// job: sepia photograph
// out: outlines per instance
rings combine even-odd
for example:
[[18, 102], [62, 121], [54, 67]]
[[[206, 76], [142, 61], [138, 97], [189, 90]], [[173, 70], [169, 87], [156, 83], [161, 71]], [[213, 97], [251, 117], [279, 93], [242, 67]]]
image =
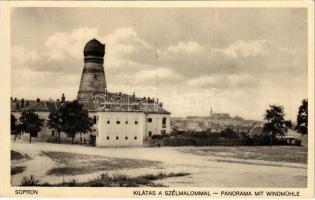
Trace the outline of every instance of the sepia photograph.
[[[314, 141], [310, 141], [309, 134], [314, 135], [314, 130], [309, 129], [308, 101], [314, 102], [309, 90], [314, 78], [310, 73], [314, 66], [309, 64], [309, 9], [305, 7], [273, 7], [131, 6], [70, 7], [66, 6], [19, 6], [10, 8], [10, 94], [10, 122], [8, 135], [10, 148], [10, 186], [17, 188], [22, 186], [34, 188], [53, 187], [176, 188], [240, 188], [307, 189], [312, 178], [308, 172], [315, 166], [310, 161], [309, 147], [314, 150]], [[217, 197], [236, 196], [231, 193], [225, 194], [221, 190], [210, 195]], [[144, 190], [132, 191], [135, 196], [141, 196]], [[281, 193], [282, 196], [299, 196], [294, 193]], [[197, 196], [202, 194], [190, 191], [186, 195]], [[237, 191], [237, 196], [248, 196]]]

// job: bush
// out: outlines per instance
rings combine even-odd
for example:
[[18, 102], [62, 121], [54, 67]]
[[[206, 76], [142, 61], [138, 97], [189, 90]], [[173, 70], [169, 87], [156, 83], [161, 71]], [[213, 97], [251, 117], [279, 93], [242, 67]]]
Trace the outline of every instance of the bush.
[[39, 186], [40, 182], [41, 181], [34, 176], [35, 175], [31, 175], [28, 177], [23, 177], [23, 179], [21, 183], [21, 186]]

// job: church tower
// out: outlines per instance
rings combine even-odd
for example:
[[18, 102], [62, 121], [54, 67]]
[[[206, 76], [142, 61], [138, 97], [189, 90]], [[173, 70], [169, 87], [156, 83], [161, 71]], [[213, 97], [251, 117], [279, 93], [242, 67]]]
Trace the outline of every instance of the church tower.
[[105, 94], [105, 90], [107, 86], [106, 83], [105, 74], [103, 65], [104, 61], [105, 49], [105, 44], [100, 43], [97, 39], [92, 39], [85, 45], [83, 53], [84, 53], [84, 66], [81, 78], [80, 86], [77, 98], [79, 102], [84, 104], [92, 100], [93, 96], [100, 94]]

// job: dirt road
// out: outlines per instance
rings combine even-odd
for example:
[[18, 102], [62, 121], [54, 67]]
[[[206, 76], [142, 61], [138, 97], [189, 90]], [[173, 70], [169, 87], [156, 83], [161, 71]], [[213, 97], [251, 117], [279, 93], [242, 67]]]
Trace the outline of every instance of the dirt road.
[[[12, 185], [19, 185], [23, 176], [27, 176], [33, 174], [43, 182], [57, 183], [68, 180], [85, 181], [97, 177], [100, 173], [105, 172], [112, 174], [125, 174], [129, 176], [137, 176], [151, 173], [168, 172], [186, 172], [191, 174], [188, 176], [159, 180], [156, 182], [168, 186], [176, 186], [215, 187], [306, 187], [307, 181], [307, 165], [302, 163], [275, 162], [251, 159], [237, 159], [229, 157], [228, 152], [217, 154], [221, 156], [209, 155], [201, 155], [191, 152], [207, 149], [207, 147], [172, 147], [150, 148], [100, 148], [76, 145], [41, 143], [34, 143], [30, 144], [26, 143], [14, 142], [11, 149], [28, 155], [32, 158], [22, 163], [12, 161], [13, 165], [26, 166], [26, 170], [22, 173], [12, 176]], [[47, 172], [54, 167], [60, 167], [60, 165], [42, 153], [43, 151], [75, 153], [84, 155], [103, 156], [105, 160], [109, 158], [135, 159], [151, 161], [159, 161], [157, 165], [142, 167], [113, 169], [105, 171], [96, 171], [92, 173], [66, 176], [47, 175]]]

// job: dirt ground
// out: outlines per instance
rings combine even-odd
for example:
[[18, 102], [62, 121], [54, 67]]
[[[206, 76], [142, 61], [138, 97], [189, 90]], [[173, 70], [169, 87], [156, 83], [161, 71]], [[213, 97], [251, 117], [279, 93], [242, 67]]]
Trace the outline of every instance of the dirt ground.
[[190, 175], [182, 177], [174, 177], [165, 179], [157, 180], [156, 183], [174, 187], [264, 187], [297, 188], [306, 187], [307, 183], [307, 166], [306, 162], [303, 158], [307, 157], [307, 150], [297, 147], [213, 147], [172, 147], [150, 148], [100, 148], [76, 145], [41, 143], [32, 143], [12, 142], [11, 150], [27, 155], [30, 159], [22, 160], [11, 160], [12, 166], [21, 166], [25, 167], [23, 172], [11, 176], [12, 185], [19, 185], [23, 177], [33, 174], [43, 182], [56, 183], [75, 179], [77, 181], [87, 181], [97, 177], [102, 173], [127, 175], [133, 177], [148, 174], [156, 174], [161, 172], [168, 173], [189, 173]]

